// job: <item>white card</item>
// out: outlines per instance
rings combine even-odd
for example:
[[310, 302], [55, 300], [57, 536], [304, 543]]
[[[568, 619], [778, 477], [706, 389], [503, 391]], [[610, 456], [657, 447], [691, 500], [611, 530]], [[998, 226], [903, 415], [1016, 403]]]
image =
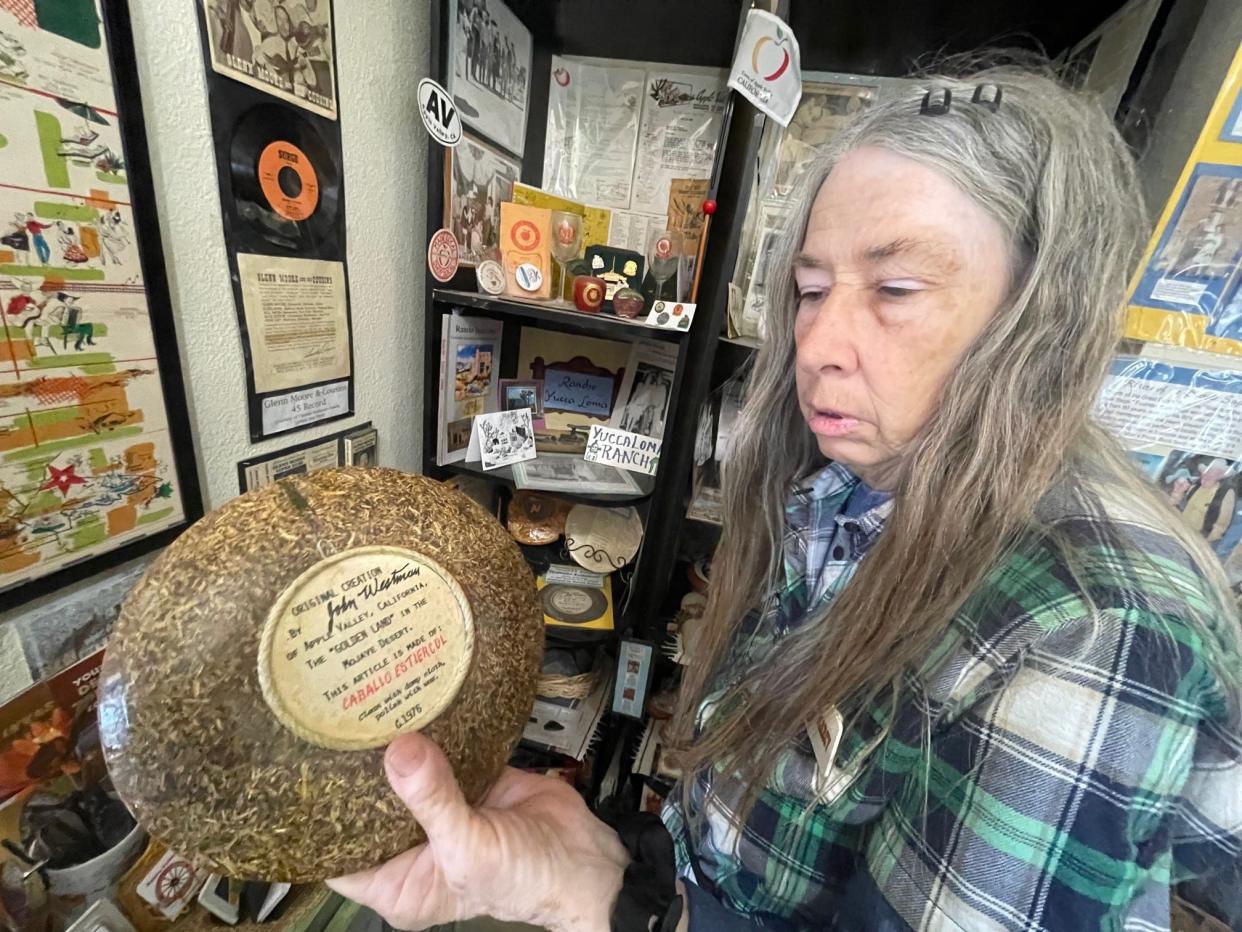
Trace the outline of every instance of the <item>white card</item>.
[[155, 907], [164, 918], [174, 921], [192, 900], [205, 878], [188, 860], [172, 851], [167, 851], [146, 874], [136, 888], [136, 892], [141, 898]]
[[658, 300], [653, 305], [647, 316], [645, 321], [648, 326], [679, 330], [688, 330], [692, 323], [696, 307], [695, 303]]
[[535, 458], [537, 454], [535, 447], [531, 408], [521, 408], [512, 410], [477, 415], [473, 418], [470, 443], [466, 455], [467, 461], [481, 460], [484, 471]]
[[592, 425], [584, 456], [585, 460], [653, 476], [658, 468], [660, 451], [662, 443], [660, 439], [601, 425]]
[[471, 417], [471, 432], [465, 456], [465, 461], [470, 462], [477, 462], [481, 460], [481, 456], [478, 427], [478, 415]]

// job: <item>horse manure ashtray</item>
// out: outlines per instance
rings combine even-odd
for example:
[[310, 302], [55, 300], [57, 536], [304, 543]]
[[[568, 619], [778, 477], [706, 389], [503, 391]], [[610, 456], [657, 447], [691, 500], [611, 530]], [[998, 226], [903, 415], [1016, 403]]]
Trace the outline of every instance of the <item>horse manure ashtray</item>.
[[154, 561], [125, 601], [108, 644], [100, 685], [99, 716], [105, 754], [116, 789], [142, 824], [170, 848], [229, 876], [291, 882], [314, 881], [370, 867], [425, 840], [421, 829], [387, 783], [382, 764], [385, 746], [398, 734], [420, 730], [442, 747], [469, 802], [479, 802], [501, 772], [518, 740], [533, 702], [543, 647], [543, 621], [532, 576], [508, 532], [469, 498], [432, 480], [390, 469], [328, 469], [287, 479], [235, 499], [191, 526]]

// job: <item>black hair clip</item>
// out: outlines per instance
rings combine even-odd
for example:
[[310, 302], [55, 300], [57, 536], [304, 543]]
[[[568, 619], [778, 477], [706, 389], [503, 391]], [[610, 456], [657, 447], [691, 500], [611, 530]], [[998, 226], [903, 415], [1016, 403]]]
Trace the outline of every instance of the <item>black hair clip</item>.
[[932, 90], [926, 91], [920, 107], [919, 115], [937, 116], [946, 114], [950, 112], [952, 99], [951, 91], [947, 88], [940, 88], [937, 92], [939, 96], [938, 101], [932, 102]]
[[[997, 84], [979, 84], [975, 89], [971, 98], [973, 103], [980, 104], [987, 107], [992, 112], [998, 111], [1002, 101], [1002, 89]], [[986, 91], [988, 96], [984, 96]]]

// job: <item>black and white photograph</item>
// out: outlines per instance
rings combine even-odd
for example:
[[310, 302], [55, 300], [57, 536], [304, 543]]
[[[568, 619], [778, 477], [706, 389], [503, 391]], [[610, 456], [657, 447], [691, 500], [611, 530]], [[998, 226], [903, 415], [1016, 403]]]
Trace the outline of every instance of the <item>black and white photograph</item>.
[[530, 32], [501, 0], [450, 0], [450, 69], [447, 88], [465, 123], [520, 157], [523, 152], [530, 81], [532, 40]]
[[350, 466], [371, 467], [377, 465], [376, 454], [377, 450], [378, 430], [369, 427], [361, 430], [346, 434], [344, 438], [345, 463]]
[[878, 96], [878, 88], [874, 86], [832, 83], [805, 82], [799, 105], [781, 141], [772, 195], [782, 201], [789, 196], [800, 174], [852, 117], [872, 104]]
[[496, 149], [465, 135], [458, 147], [446, 149], [445, 182], [445, 226], [453, 232], [458, 244], [460, 265], [472, 266], [487, 258], [495, 258], [499, 240], [499, 220], [500, 202], [512, 200], [513, 185], [520, 177], [521, 167], [520, 163]]
[[522, 380], [510, 379], [503, 379], [499, 381], [500, 409], [506, 411], [530, 407], [535, 428], [541, 428], [544, 414], [543, 403], [543, 380], [526, 379]]
[[536, 456], [531, 410], [527, 408], [477, 415], [474, 420], [474, 428], [478, 434], [480, 458], [484, 469], [488, 470], [513, 464]]
[[662, 439], [664, 426], [668, 413], [677, 361], [675, 346], [661, 342], [649, 341], [637, 341], [632, 347], [609, 426], [644, 436]]
[[212, 66], [215, 71], [330, 119], [336, 119], [332, 17], [332, 0], [267, 0], [261, 3], [242, 0], [204, 0], [203, 7], [209, 42]]
[[641, 490], [639, 484], [626, 473], [611, 466], [586, 461], [580, 455], [568, 454], [544, 453], [536, 459], [515, 464], [512, 470], [516, 488], [565, 492], [572, 494], [634, 494]]

